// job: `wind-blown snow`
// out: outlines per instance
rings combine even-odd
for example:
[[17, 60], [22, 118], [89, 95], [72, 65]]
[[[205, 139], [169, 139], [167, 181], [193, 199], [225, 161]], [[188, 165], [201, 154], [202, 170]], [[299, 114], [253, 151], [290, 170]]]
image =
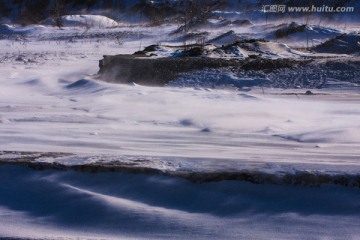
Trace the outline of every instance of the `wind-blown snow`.
[[[0, 29], [7, 37], [0, 41], [0, 151], [60, 152], [71, 154], [58, 157], [50, 156], [35, 160], [40, 164], [62, 164], [69, 167], [63, 171], [57, 170], [36, 171], [23, 165], [6, 162], [0, 165], [0, 237], [51, 239], [55, 238], [118, 239], [134, 238], [251, 239], [357, 238], [359, 234], [359, 189], [328, 184], [315, 187], [251, 183], [242, 181], [195, 182], [197, 174], [232, 172], [262, 173], [277, 177], [298, 172], [324, 176], [357, 176], [360, 168], [360, 112], [357, 107], [360, 97], [358, 90], [352, 84], [347, 90], [330, 83], [325, 90], [312, 90], [315, 94], [305, 95], [305, 89], [262, 89], [257, 87], [269, 79], [247, 77], [239, 81], [229, 72], [219, 78], [216, 70], [187, 74], [165, 87], [147, 87], [135, 84], [121, 85], [107, 83], [97, 80], [98, 62], [104, 54], [131, 53], [156, 42], [165, 41], [167, 37], [159, 36], [161, 31], [172, 32], [177, 26], [154, 28], [89, 29], [85, 32], [72, 27], [56, 28], [36, 26], [26, 28], [2, 25]], [[75, 164], [112, 164], [114, 160], [129, 168], [154, 169], [162, 173], [172, 172], [177, 174], [167, 176], [118, 172], [81, 172], [73, 170]], [[272, 43], [260, 47], [270, 55], [273, 50], [288, 58], [298, 54], [282, 44]], [[2, 157], [6, 159], [17, 158], [9, 154]], [[169, 54], [170, 50], [163, 48], [164, 54]]]
[[[309, 156], [314, 153], [320, 154], [324, 152], [343, 155], [343, 159], [358, 152], [357, 148], [348, 153], [346, 149], [352, 145], [339, 146], [348, 143], [360, 144], [360, 137], [355, 132], [351, 135], [345, 133], [357, 128], [360, 116], [356, 111], [358, 95], [352, 95], [354, 101], [341, 101], [342, 95], [333, 94], [329, 96], [309, 97], [304, 96], [299, 99], [295, 96], [284, 97], [256, 94], [242, 95], [237, 92], [219, 90], [207, 91], [177, 88], [151, 88], [140, 86], [129, 86], [109, 84], [90, 79], [84, 79], [72, 81], [63, 76], [54, 81], [45, 76], [30, 76], [26, 79], [13, 80], [11, 84], [4, 84], [1, 93], [3, 128], [1, 132], [1, 145], [10, 150], [20, 150], [82, 152], [98, 152], [105, 151], [114, 153], [144, 155], [210, 157], [216, 156], [221, 152], [222, 157], [236, 159], [240, 157], [249, 160], [266, 155], [265, 161], [275, 160], [280, 161], [282, 154], [285, 159], [294, 154], [305, 154], [305, 156], [294, 156], [290, 161], [310, 161]], [[270, 152], [274, 151], [275, 145], [280, 152], [271, 157]], [[256, 153], [251, 149], [257, 146], [262, 149], [261, 153]], [[192, 124], [183, 124], [183, 119], [190, 119]], [[14, 92], [22, 94], [13, 99]], [[203, 128], [208, 128], [210, 132], [202, 132]], [[326, 100], [339, 99], [336, 103]], [[323, 144], [321, 148], [315, 148], [318, 144]]]
[[359, 203], [353, 200], [360, 197], [358, 190], [332, 186], [324, 186], [320, 188], [311, 188], [299, 186], [276, 186], [258, 185], [237, 181], [228, 181], [198, 184], [179, 179], [139, 174], [99, 173], [80, 173], [56, 171], [34, 171], [23, 167], [1, 166], [0, 205], [0, 237], [52, 239], [59, 236], [65, 239], [77, 239], [81, 238], [92, 239], [169, 239], [217, 239], [221, 238], [234, 239], [244, 238], [249, 239], [303, 239], [309, 236], [313, 238], [351, 239], [359, 236]]
[[16, 34], [21, 35], [30, 34], [34, 34], [43, 32], [45, 29], [45, 27], [41, 25], [33, 25], [22, 27], [16, 27], [11, 25], [5, 24], [1, 24], [0, 27], [0, 34], [4, 36], [5, 35], [11, 35], [9, 36]]

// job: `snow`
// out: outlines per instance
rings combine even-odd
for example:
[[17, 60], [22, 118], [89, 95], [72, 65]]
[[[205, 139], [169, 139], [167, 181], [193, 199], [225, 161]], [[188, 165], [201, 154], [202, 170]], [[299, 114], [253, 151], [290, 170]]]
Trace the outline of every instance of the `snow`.
[[[352, 138], [344, 139], [331, 137], [331, 133], [358, 127], [359, 114], [354, 112], [348, 117], [341, 112], [345, 109], [356, 109], [357, 94], [353, 103], [339, 100], [335, 104], [324, 99], [342, 99], [342, 95], [327, 96], [300, 100], [293, 96], [282, 98], [252, 94], [255, 98], [250, 99], [231, 91], [215, 90], [211, 92], [184, 88], [151, 88], [140, 86], [124, 86], [98, 82], [90, 78], [58, 83], [56, 79], [68, 79], [64, 76], [58, 76], [54, 78], [38, 77], [38, 81], [28, 81], [36, 77], [28, 75], [27, 79], [16, 81], [2, 89], [2, 112], [1, 117], [7, 121], [5, 128], [1, 133], [1, 144], [10, 150], [56, 151], [77, 152], [100, 152], [106, 149], [106, 152], [133, 155], [141, 155], [209, 157], [215, 156], [222, 152], [222, 157], [236, 159], [240, 155], [247, 158], [241, 146], [245, 145], [261, 146], [270, 142], [284, 144], [281, 153], [263, 160], [279, 159], [279, 154], [291, 155], [291, 146], [300, 148], [304, 147], [304, 154], [316, 147], [296, 141], [284, 141], [276, 136], [289, 134], [298, 136], [311, 133], [321, 139], [320, 128], [329, 134], [329, 141], [322, 140], [316, 142], [327, 144], [342, 144], [347, 141], [356, 143], [360, 142], [355, 133]], [[325, 145], [321, 151], [347, 155], [342, 149], [338, 152]], [[211, 128], [211, 133], [200, 133], [203, 128]], [[272, 128], [272, 133], [260, 133], [263, 129]], [[294, 157], [291, 161], [307, 161], [309, 160]], [[190, 119], [192, 124], [183, 124], [184, 119]], [[15, 100], [13, 97], [15, 92], [21, 94]], [[323, 123], [319, 129], [318, 122]], [[329, 123], [324, 119], [332, 119]], [[250, 158], [254, 157], [250, 150]], [[354, 148], [353, 155], [358, 150]], [[266, 147], [262, 154], [267, 152]], [[271, 147], [268, 151], [274, 151]]]
[[[61, 17], [61, 21], [63, 26], [66, 27], [77, 27], [82, 26], [80, 27], [97, 28], [109, 28], [118, 26], [118, 23], [114, 20], [110, 18], [104, 16], [98, 15], [66, 15]], [[44, 22], [45, 25], [54, 25], [54, 21], [53, 19], [49, 19]]]
[[225, 45], [234, 43], [236, 40], [240, 40], [241, 38], [232, 30], [228, 32], [220, 35], [209, 41], [211, 43], [219, 45]]
[[[288, 44], [296, 47], [313, 47], [337, 36], [342, 35], [343, 31], [329, 27], [322, 26], [316, 25], [308, 25], [310, 26], [305, 26], [304, 30], [299, 32], [293, 33], [280, 39], [272, 35], [275, 33], [271, 33], [265, 38], [271, 40], [277, 39], [275, 40]], [[284, 27], [279, 29], [285, 29], [289, 26]], [[296, 25], [299, 26], [301, 25]]]
[[[164, 87], [148, 87], [135, 84], [123, 85], [106, 83], [97, 79], [98, 61], [105, 55], [134, 52], [154, 43], [172, 41], [164, 32], [171, 33], [178, 26], [168, 25], [157, 28], [139, 27], [125, 27], [103, 30], [113, 24], [98, 27], [103, 18], [90, 17], [98, 22], [85, 33], [77, 28], [65, 26], [62, 30], [47, 26], [24, 27], [1, 25], [1, 34], [24, 33], [27, 38], [22, 40], [5, 38], [0, 40], [0, 151], [58, 152], [71, 154], [57, 157], [48, 156], [35, 159], [41, 163], [57, 163], [70, 166], [68, 171], [55, 170], [37, 171], [21, 164], [0, 164], [0, 237], [52, 239], [56, 238], [71, 239], [160, 239], [164, 238], [191, 239], [265, 239], [343, 238], [356, 239], [359, 235], [359, 188], [327, 184], [315, 187], [280, 184], [255, 184], [244, 181], [214, 181], [199, 183], [189, 181], [180, 174], [196, 174], [236, 172], [261, 173], [276, 177], [301, 173], [357, 177], [360, 171], [360, 112], [358, 106], [360, 95], [355, 85], [342, 88], [330, 82], [325, 89], [314, 89], [314, 95], [304, 95], [305, 89], [262, 89], [258, 86], [270, 80], [266, 76], [256, 78], [249, 75], [239, 80], [231, 71], [220, 74], [215, 69], [186, 74]], [[114, 162], [122, 166], [131, 166], [146, 169], [151, 168], [170, 175], [124, 172], [83, 172], [72, 170], [71, 166], [89, 164], [107, 165]], [[308, 56], [310, 54], [292, 50], [285, 43], [259, 43], [259, 51], [275, 58]], [[120, 45], [113, 36], [124, 32], [128, 33]], [[18, 154], [1, 154], [0, 162], [5, 159], [16, 159]], [[170, 56], [172, 48], [162, 47], [164, 56]], [[82, 17], [78, 16], [72, 19], [80, 21]]]
[[[311, 58], [322, 56], [302, 52], [292, 49], [288, 46], [286, 44], [274, 42], [259, 40], [252, 42], [245, 42], [248, 40], [237, 40], [233, 39], [232, 41], [228, 41], [229, 45], [223, 45], [220, 47], [216, 47], [220, 45], [208, 44], [200, 47], [205, 51], [202, 57], [233, 59], [245, 59], [251, 56], [260, 56], [263, 58], [273, 59], [286, 58], [290, 58], [297, 59], [295, 58], [313, 57]], [[180, 57], [184, 55], [183, 53], [184, 49], [182, 47], [167, 45], [157, 45], [148, 52], [147, 51], [146, 55], [155, 54], [156, 57]], [[325, 56], [331, 55], [330, 53]], [[214, 41], [218, 43], [218, 41]]]
[[45, 27], [41, 25], [33, 25], [22, 27], [18, 27], [11, 25], [5, 24], [1, 24], [0, 27], [0, 34], [7, 35], [19, 34], [20, 35], [31, 34], [35, 34], [39, 32], [43, 32], [43, 31]]
[[141, 174], [111, 173], [82, 173], [51, 171], [34, 171], [23, 167], [5, 166], [1, 168], [0, 203], [0, 223], [2, 227], [0, 233], [4, 237], [53, 239], [59, 236], [63, 239], [172, 239], [217, 239], [221, 237], [232, 239], [244, 238], [251, 239], [302, 239], [310, 236], [315, 239], [324, 238], [356, 238], [359, 234], [359, 203], [353, 200], [359, 198], [359, 191], [349, 188], [330, 186], [315, 188], [296, 186], [257, 185], [239, 181], [227, 181], [198, 184], [179, 179]]

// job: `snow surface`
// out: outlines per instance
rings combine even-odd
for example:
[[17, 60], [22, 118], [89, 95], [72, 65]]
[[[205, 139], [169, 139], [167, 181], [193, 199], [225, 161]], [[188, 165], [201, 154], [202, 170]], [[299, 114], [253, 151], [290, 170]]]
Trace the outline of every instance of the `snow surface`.
[[[313, 90], [317, 95], [301, 95], [305, 90], [262, 89], [254, 87], [245, 92], [226, 86], [222, 89], [202, 85], [189, 87], [146, 87], [135, 84], [125, 85], [110, 84], [97, 80], [98, 62], [105, 54], [131, 53], [155, 42], [165, 42], [168, 36], [162, 38], [160, 33], [173, 31], [177, 26], [106, 29], [91, 29], [85, 32], [72, 27], [61, 29], [44, 26], [22, 28], [2, 25], [3, 35], [17, 34], [30, 28], [30, 35], [25, 38], [5, 38], [0, 41], [0, 150], [51, 152], [64, 152], [95, 156], [107, 155], [127, 158], [147, 157], [151, 167], [158, 169], [176, 169], [180, 166], [190, 171], [255, 169], [276, 174], [300, 170], [321, 171], [326, 174], [345, 173], [358, 174], [360, 167], [360, 112], [358, 107], [360, 95], [357, 89], [343, 91], [334, 85], [325, 90]], [[305, 239], [356, 239], [359, 235], [359, 189], [327, 185], [318, 187], [259, 185], [238, 181], [227, 181], [198, 184], [172, 177], [125, 173], [82, 173], [70, 171], [34, 171], [24, 166], [0, 165], [0, 237], [53, 239], [58, 238], [73, 239], [150, 238], [237, 239]], [[56, 160], [71, 164], [74, 160], [84, 164], [89, 159], [64, 157]], [[116, 33], [128, 33], [122, 41], [118, 41]], [[49, 162], [54, 159], [42, 159]]]
[[358, 189], [330, 186], [315, 188], [295, 186], [257, 185], [239, 181], [228, 181], [198, 184], [179, 179], [141, 174], [111, 173], [85, 173], [62, 171], [34, 171], [25, 167], [4, 166], [0, 167], [0, 206], [0, 237], [43, 239], [205, 239], [302, 239], [306, 238], [319, 239], [357, 239], [360, 233], [359, 220], [360, 206], [358, 200], [360, 196]]

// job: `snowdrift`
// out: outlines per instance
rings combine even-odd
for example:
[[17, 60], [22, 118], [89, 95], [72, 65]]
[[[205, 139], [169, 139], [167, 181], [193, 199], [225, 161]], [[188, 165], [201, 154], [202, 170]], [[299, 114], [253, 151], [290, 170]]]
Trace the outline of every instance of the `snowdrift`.
[[0, 27], [0, 35], [20, 35], [35, 34], [43, 32], [45, 29], [45, 27], [41, 25], [31, 25], [24, 27], [13, 26], [11, 25], [5, 24], [1, 24]]
[[217, 45], [226, 45], [231, 44], [239, 40], [243, 39], [244, 38], [234, 32], [232, 29], [231, 31], [224, 33], [208, 41], [208, 43], [214, 44]]
[[[67, 15], [61, 17], [61, 22], [64, 28], [65, 27], [78, 27], [97, 28], [109, 28], [118, 26], [118, 23], [112, 19], [101, 15]], [[55, 20], [53, 19], [48, 19], [43, 22], [44, 25], [49, 25], [54, 26], [55, 24]]]

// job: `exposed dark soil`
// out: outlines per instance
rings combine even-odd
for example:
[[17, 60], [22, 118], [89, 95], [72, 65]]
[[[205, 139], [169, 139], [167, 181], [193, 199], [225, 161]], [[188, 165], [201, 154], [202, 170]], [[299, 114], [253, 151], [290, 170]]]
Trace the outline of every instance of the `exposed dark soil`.
[[145, 55], [118, 55], [116, 56], [104, 56], [99, 65], [100, 69], [99, 74], [102, 80], [109, 82], [126, 83], [134, 82], [139, 84], [157, 86], [161, 86], [166, 84], [177, 78], [181, 73], [207, 69], [232, 68], [246, 70], [260, 70], [269, 73], [278, 69], [302, 66], [310, 63], [312, 60], [275, 59], [264, 59], [258, 58], [250, 59], [231, 59], [231, 60], [219, 58], [184, 57], [174, 58], [152, 58]]

